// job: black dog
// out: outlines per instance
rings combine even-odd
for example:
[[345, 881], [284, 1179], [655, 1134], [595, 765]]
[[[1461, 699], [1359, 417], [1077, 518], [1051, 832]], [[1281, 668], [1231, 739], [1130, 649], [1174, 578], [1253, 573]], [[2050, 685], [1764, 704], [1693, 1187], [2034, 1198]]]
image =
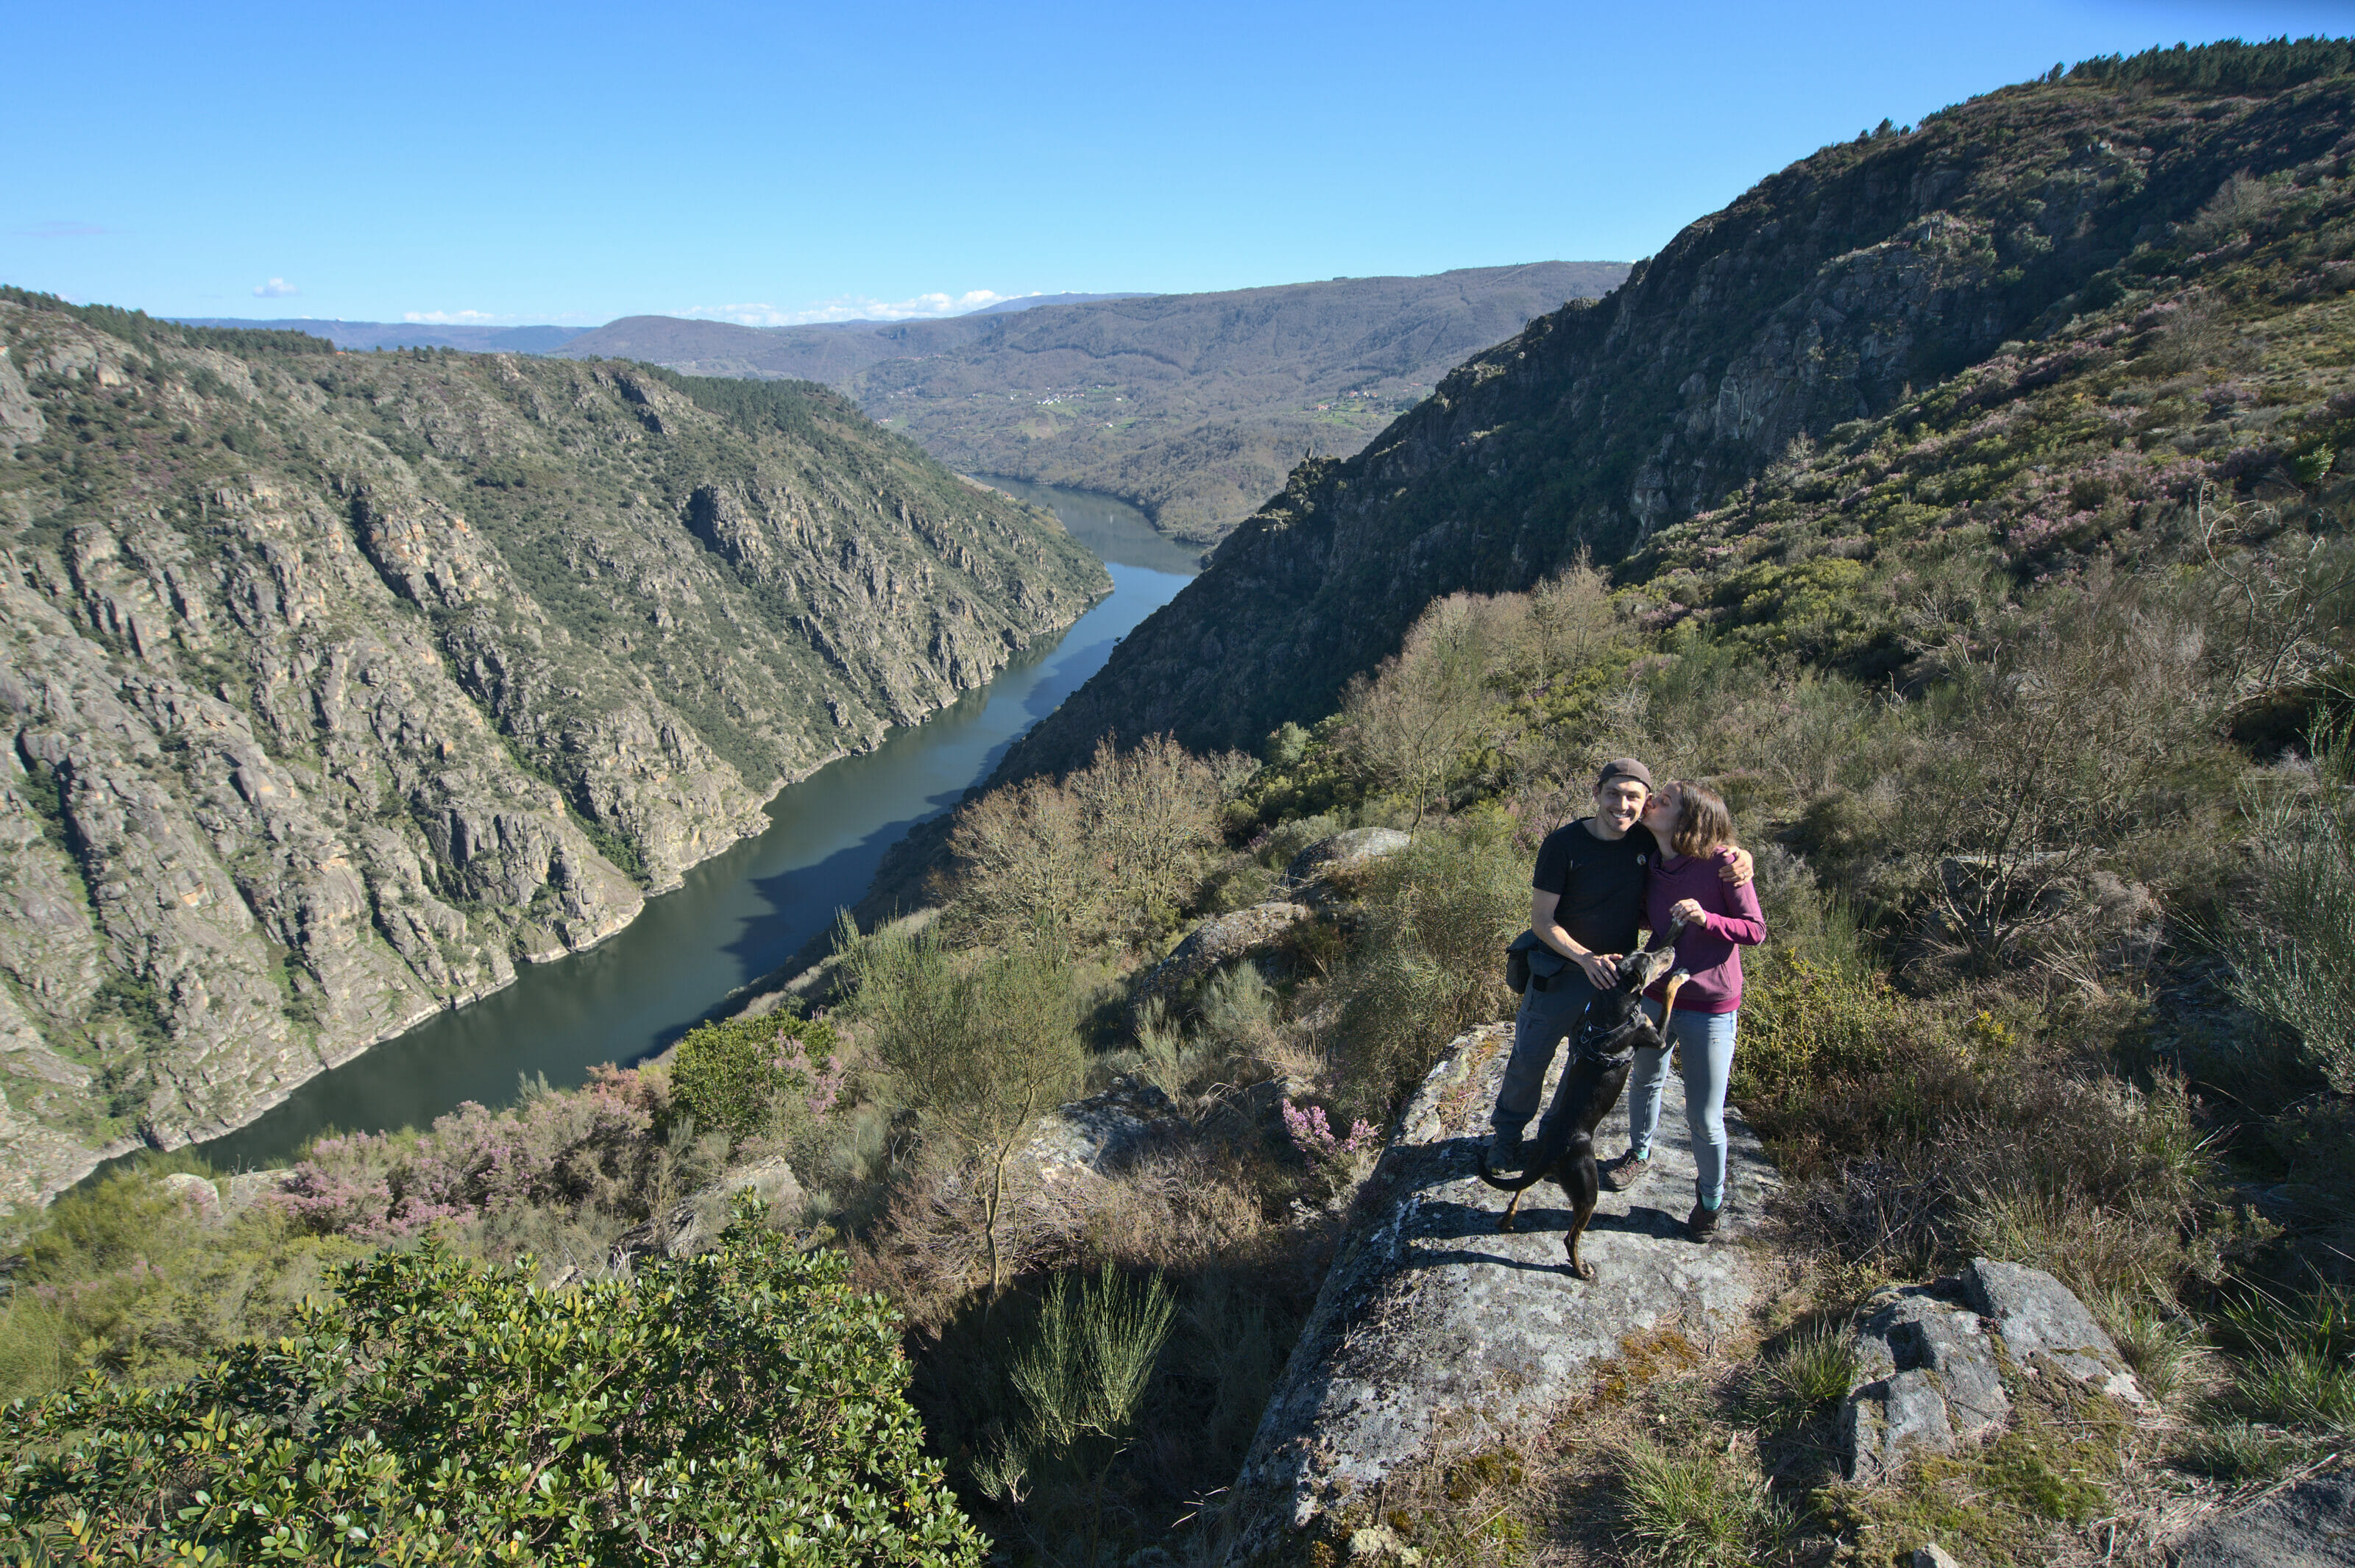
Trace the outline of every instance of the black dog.
[[[1599, 1124], [1616, 1104], [1625, 1083], [1636, 1049], [1661, 1049], [1665, 1038], [1640, 1008], [1643, 992], [1668, 971], [1675, 957], [1672, 945], [1619, 958], [1617, 985], [1592, 997], [1569, 1044], [1573, 1055], [1564, 1068], [1551, 1104], [1542, 1121], [1539, 1141], [1519, 1175], [1505, 1179], [1494, 1174], [1484, 1149], [1478, 1176], [1488, 1186], [1514, 1193], [1498, 1229], [1511, 1232], [1518, 1203], [1528, 1189], [1550, 1175], [1572, 1200], [1574, 1217], [1565, 1243], [1572, 1273], [1582, 1281], [1595, 1278], [1595, 1269], [1580, 1257], [1581, 1241], [1599, 1200], [1600, 1179], [1592, 1139]], [[1670, 976], [1664, 1023], [1683, 977]]]

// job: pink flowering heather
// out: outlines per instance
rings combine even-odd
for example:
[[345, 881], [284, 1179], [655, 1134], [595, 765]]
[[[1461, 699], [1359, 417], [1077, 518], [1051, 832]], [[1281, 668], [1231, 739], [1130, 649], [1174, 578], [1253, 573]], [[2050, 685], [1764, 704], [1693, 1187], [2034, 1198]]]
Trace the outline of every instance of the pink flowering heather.
[[1319, 1163], [1348, 1164], [1362, 1152], [1370, 1149], [1377, 1140], [1376, 1130], [1361, 1117], [1354, 1122], [1347, 1139], [1337, 1139], [1332, 1131], [1324, 1107], [1313, 1104], [1295, 1106], [1287, 1096], [1282, 1103], [1282, 1113], [1290, 1140], [1300, 1152]]
[[626, 1201], [647, 1154], [646, 1137], [659, 1109], [656, 1088], [640, 1073], [608, 1067], [594, 1069], [591, 1083], [579, 1091], [541, 1095], [515, 1109], [495, 1112], [471, 1101], [439, 1119], [421, 1136], [357, 1134], [320, 1139], [309, 1150], [277, 1202], [304, 1229], [379, 1242], [406, 1236], [440, 1220], [467, 1221], [523, 1206], [601, 1207]]
[[785, 1048], [775, 1062], [778, 1070], [805, 1085], [808, 1108], [813, 1115], [823, 1116], [837, 1104], [848, 1071], [837, 1053], [827, 1051], [822, 1067], [813, 1065], [805, 1041], [781, 1029], [778, 1037]]

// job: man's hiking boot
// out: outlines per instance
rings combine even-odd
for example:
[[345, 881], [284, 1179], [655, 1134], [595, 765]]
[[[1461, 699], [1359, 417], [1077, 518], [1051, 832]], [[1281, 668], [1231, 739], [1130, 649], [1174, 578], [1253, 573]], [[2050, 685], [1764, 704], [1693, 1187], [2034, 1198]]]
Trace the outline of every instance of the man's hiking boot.
[[1639, 1158], [1632, 1149], [1614, 1159], [1598, 1166], [1599, 1183], [1606, 1191], [1620, 1192], [1629, 1190], [1640, 1184], [1650, 1174], [1651, 1165], [1647, 1159]]
[[1521, 1170], [1528, 1152], [1524, 1145], [1520, 1129], [1492, 1128], [1486, 1144], [1487, 1168], [1493, 1172], [1518, 1172]]
[[1722, 1208], [1711, 1209], [1697, 1201], [1686, 1222], [1686, 1230], [1689, 1238], [1696, 1241], [1707, 1241], [1717, 1230]]

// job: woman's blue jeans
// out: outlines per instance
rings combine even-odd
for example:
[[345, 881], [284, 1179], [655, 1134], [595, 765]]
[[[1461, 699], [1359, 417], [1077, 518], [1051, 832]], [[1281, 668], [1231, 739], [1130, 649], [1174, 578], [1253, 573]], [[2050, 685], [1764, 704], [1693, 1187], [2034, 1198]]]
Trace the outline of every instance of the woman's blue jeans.
[[[1668, 1019], [1668, 1045], [1680, 1049], [1688, 1121], [1697, 1169], [1697, 1196], [1704, 1205], [1714, 1208], [1722, 1204], [1727, 1160], [1727, 1139], [1724, 1115], [1732, 1060], [1735, 1045], [1738, 1012], [1716, 1014], [1677, 1012]], [[1669, 1051], [1636, 1051], [1627, 1086], [1632, 1150], [1647, 1157], [1658, 1119]], [[1661, 1021], [1661, 1003], [1646, 997], [1643, 1006], [1656, 1026]]]

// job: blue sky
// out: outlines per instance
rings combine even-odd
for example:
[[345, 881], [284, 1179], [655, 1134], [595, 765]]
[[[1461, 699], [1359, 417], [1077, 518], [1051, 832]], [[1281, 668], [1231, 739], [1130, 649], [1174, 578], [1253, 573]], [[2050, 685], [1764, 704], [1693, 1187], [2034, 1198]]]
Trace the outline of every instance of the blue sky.
[[1283, 4], [973, 5], [6, 5], [0, 16], [14, 62], [0, 104], [0, 282], [172, 315], [597, 323], [627, 313], [703, 315], [761, 322], [939, 312], [1035, 291], [1185, 291], [1536, 260], [1634, 259], [1790, 160], [1889, 117], [1900, 123], [2067, 60], [2188, 39], [2355, 32], [2355, 4], [1978, 0], [1975, 5]]

